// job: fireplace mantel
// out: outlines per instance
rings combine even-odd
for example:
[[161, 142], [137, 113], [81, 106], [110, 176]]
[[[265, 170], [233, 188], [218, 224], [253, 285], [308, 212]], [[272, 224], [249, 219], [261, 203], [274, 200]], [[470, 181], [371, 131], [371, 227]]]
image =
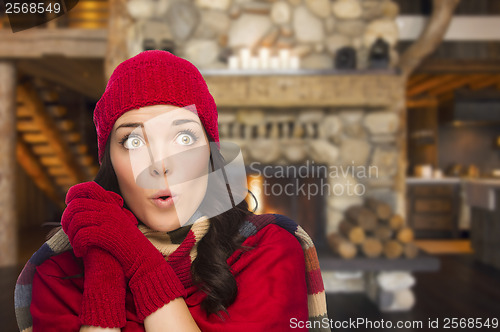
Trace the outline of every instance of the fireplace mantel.
[[218, 107], [351, 107], [363, 106], [368, 107], [393, 107], [400, 102], [404, 101], [404, 82], [402, 76], [393, 71], [347, 71], [349, 72], [311, 70], [282, 72], [260, 71], [245, 71], [207, 70], [202, 72]]
[[[345, 210], [351, 206], [363, 203], [364, 197], [375, 197], [388, 203], [396, 213], [405, 216], [406, 130], [405, 89], [405, 79], [395, 71], [370, 70], [360, 71], [316, 71], [310, 70], [288, 71], [234, 71], [220, 69], [201, 71], [219, 109], [219, 133], [222, 140], [228, 140], [240, 145], [245, 162], [249, 165], [256, 162], [262, 165], [302, 165], [312, 161], [317, 165], [338, 166], [356, 165], [367, 168], [376, 166], [376, 175], [365, 177], [359, 174], [338, 176], [330, 174], [324, 177], [326, 191], [320, 195], [326, 197], [326, 229], [323, 234], [335, 232]], [[332, 188], [347, 188], [354, 184], [364, 189], [363, 194], [353, 195], [346, 192], [335, 192]], [[270, 184], [272, 180], [268, 179], [266, 183]]]

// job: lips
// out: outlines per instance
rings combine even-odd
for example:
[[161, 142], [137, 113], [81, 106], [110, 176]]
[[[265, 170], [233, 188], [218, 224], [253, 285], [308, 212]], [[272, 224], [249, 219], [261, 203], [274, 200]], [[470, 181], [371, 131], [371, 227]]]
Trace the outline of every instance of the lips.
[[177, 196], [172, 194], [167, 188], [166, 190], [161, 190], [156, 193], [152, 196], [150, 198], [154, 205], [159, 208], [164, 209], [169, 208], [174, 205], [174, 204], [177, 200]]
[[161, 190], [156, 193], [152, 196], [149, 198], [154, 199], [161, 199], [165, 200], [170, 197], [172, 197], [172, 194], [169, 189], [164, 189], [166, 190]]

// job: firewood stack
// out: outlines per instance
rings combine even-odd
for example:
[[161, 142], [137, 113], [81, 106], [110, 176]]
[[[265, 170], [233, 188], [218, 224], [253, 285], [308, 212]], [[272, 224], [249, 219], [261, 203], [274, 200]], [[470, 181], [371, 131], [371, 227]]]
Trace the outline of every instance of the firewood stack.
[[366, 200], [364, 205], [353, 206], [347, 209], [344, 216], [344, 220], [340, 222], [337, 233], [333, 233], [328, 236], [328, 242], [331, 248], [342, 257], [348, 259], [352, 258], [359, 254], [371, 258], [383, 256], [390, 259], [394, 259], [400, 257], [413, 258], [418, 255], [418, 248], [414, 242], [414, 235], [413, 230], [406, 226], [402, 216], [394, 213], [389, 205], [373, 198], [370, 198]]

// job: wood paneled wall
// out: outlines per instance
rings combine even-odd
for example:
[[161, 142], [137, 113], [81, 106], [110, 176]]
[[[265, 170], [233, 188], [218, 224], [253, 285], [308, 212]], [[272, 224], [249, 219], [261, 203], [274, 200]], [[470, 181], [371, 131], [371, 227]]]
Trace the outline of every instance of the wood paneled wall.
[[[16, 170], [16, 193], [16, 206], [18, 222], [18, 229], [21, 231], [28, 228], [37, 228], [42, 229], [42, 223], [49, 222], [60, 222], [60, 217], [62, 213], [58, 208], [34, 183], [21, 166], [17, 165]], [[43, 230], [48, 231], [50, 227], [44, 227]]]

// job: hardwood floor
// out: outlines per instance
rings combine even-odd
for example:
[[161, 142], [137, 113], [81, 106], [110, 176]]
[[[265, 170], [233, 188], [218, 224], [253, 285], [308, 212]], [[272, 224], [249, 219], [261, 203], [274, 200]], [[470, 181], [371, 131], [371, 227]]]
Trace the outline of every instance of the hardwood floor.
[[[377, 322], [382, 319], [392, 321], [395, 325], [397, 321], [409, 322], [422, 321], [425, 327], [429, 319], [435, 320], [437, 318], [442, 326], [445, 318], [500, 318], [500, 271], [474, 261], [470, 255], [441, 255], [441, 271], [434, 273], [416, 273], [417, 282], [414, 288], [416, 296], [416, 305], [410, 312], [398, 313], [381, 313], [374, 304], [361, 294], [327, 294], [329, 317], [335, 321], [345, 321], [363, 318], [372, 322]], [[13, 302], [14, 285], [21, 268], [17, 267], [0, 269], [0, 313], [1, 331], [6, 332], [17, 331]], [[341, 331], [398, 331], [394, 328], [389, 329], [346, 328]], [[404, 329], [404, 331], [426, 331], [428, 328], [415, 328], [413, 329]], [[448, 330], [440, 328], [432, 331]]]
[[[400, 313], [382, 313], [362, 294], [345, 295], [341, 294], [327, 294], [329, 318], [342, 321], [360, 317], [370, 321], [391, 320], [395, 325], [397, 321], [413, 322], [422, 321], [424, 327], [426, 327], [429, 319], [433, 320], [438, 319], [441, 327], [432, 331], [449, 330], [443, 328], [445, 318], [497, 318], [500, 322], [500, 271], [484, 265], [473, 260], [471, 255], [441, 255], [441, 271], [434, 273], [415, 273], [416, 281], [414, 288], [416, 299], [416, 303], [412, 311]], [[374, 331], [375, 329], [358, 328], [354, 329], [340, 329], [346, 331]], [[403, 331], [420, 331], [431, 330], [426, 328], [409, 328]], [[393, 331], [398, 329], [376, 329], [376, 331]]]
[[14, 308], [14, 292], [16, 280], [22, 269], [22, 267], [5, 267], [0, 269], [0, 320], [1, 324], [0, 329], [3, 332], [19, 331], [17, 327]]

